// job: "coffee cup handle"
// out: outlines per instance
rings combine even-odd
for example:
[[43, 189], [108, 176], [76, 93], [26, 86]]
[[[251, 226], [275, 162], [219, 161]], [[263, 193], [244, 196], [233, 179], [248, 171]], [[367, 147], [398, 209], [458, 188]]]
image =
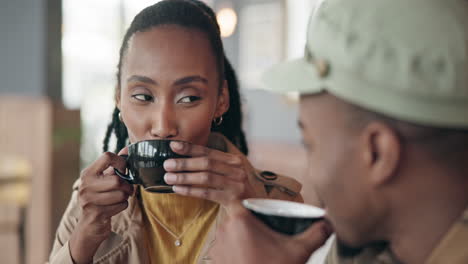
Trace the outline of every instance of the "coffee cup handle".
[[119, 169], [114, 168], [114, 171], [117, 176], [118, 174], [118, 176], [126, 181], [131, 184], [136, 184], [134, 180], [134, 178], [129, 175], [123, 173], [118, 170]]
[[[128, 174], [123, 173], [118, 170], [119, 169], [114, 168], [114, 170], [115, 174], [126, 181], [131, 184], [136, 184], [135, 179], [131, 176]], [[119, 155], [122, 157], [126, 159], [127, 161], [128, 157], [127, 155], [126, 155]]]

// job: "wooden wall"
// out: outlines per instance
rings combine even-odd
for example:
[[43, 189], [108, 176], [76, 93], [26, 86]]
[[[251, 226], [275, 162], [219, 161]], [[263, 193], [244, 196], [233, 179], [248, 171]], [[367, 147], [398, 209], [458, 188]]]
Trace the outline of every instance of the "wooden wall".
[[29, 195], [25, 213], [25, 249], [21, 252], [27, 264], [43, 263], [47, 260], [56, 228], [70, 196], [72, 182], [79, 176], [79, 154], [80, 120], [79, 111], [69, 111], [53, 104], [47, 98], [36, 98], [0, 96], [0, 159], [4, 156], [13, 156], [27, 161], [31, 168]]

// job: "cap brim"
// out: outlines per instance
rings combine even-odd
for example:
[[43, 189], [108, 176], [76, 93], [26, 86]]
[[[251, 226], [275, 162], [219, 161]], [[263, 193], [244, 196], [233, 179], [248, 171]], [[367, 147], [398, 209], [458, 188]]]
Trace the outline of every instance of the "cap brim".
[[262, 76], [263, 89], [271, 91], [281, 93], [297, 92], [301, 94], [310, 94], [322, 92], [324, 87], [323, 80], [318, 75], [317, 70], [303, 58], [300, 58], [276, 65], [266, 71]]

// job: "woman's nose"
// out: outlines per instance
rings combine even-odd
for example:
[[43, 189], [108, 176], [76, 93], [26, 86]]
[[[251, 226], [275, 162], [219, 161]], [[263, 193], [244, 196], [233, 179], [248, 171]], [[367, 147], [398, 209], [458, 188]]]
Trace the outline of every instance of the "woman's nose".
[[157, 138], [172, 138], [178, 136], [178, 131], [175, 113], [173, 109], [169, 106], [160, 106], [155, 112], [152, 119], [151, 130], [151, 136]]

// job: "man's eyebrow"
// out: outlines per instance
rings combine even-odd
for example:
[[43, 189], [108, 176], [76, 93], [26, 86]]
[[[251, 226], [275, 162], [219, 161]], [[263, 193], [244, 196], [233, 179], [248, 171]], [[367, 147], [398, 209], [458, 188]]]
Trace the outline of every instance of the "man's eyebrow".
[[137, 75], [133, 75], [127, 79], [127, 81], [128, 83], [133, 82], [141, 82], [150, 84], [157, 85], [157, 82], [150, 78], [145, 76]]
[[193, 82], [201, 82], [207, 84], [208, 82], [208, 80], [207, 79], [203, 77], [198, 75], [193, 75], [195, 76], [190, 76], [184, 77], [175, 81], [174, 84], [175, 85], [181, 85]]

